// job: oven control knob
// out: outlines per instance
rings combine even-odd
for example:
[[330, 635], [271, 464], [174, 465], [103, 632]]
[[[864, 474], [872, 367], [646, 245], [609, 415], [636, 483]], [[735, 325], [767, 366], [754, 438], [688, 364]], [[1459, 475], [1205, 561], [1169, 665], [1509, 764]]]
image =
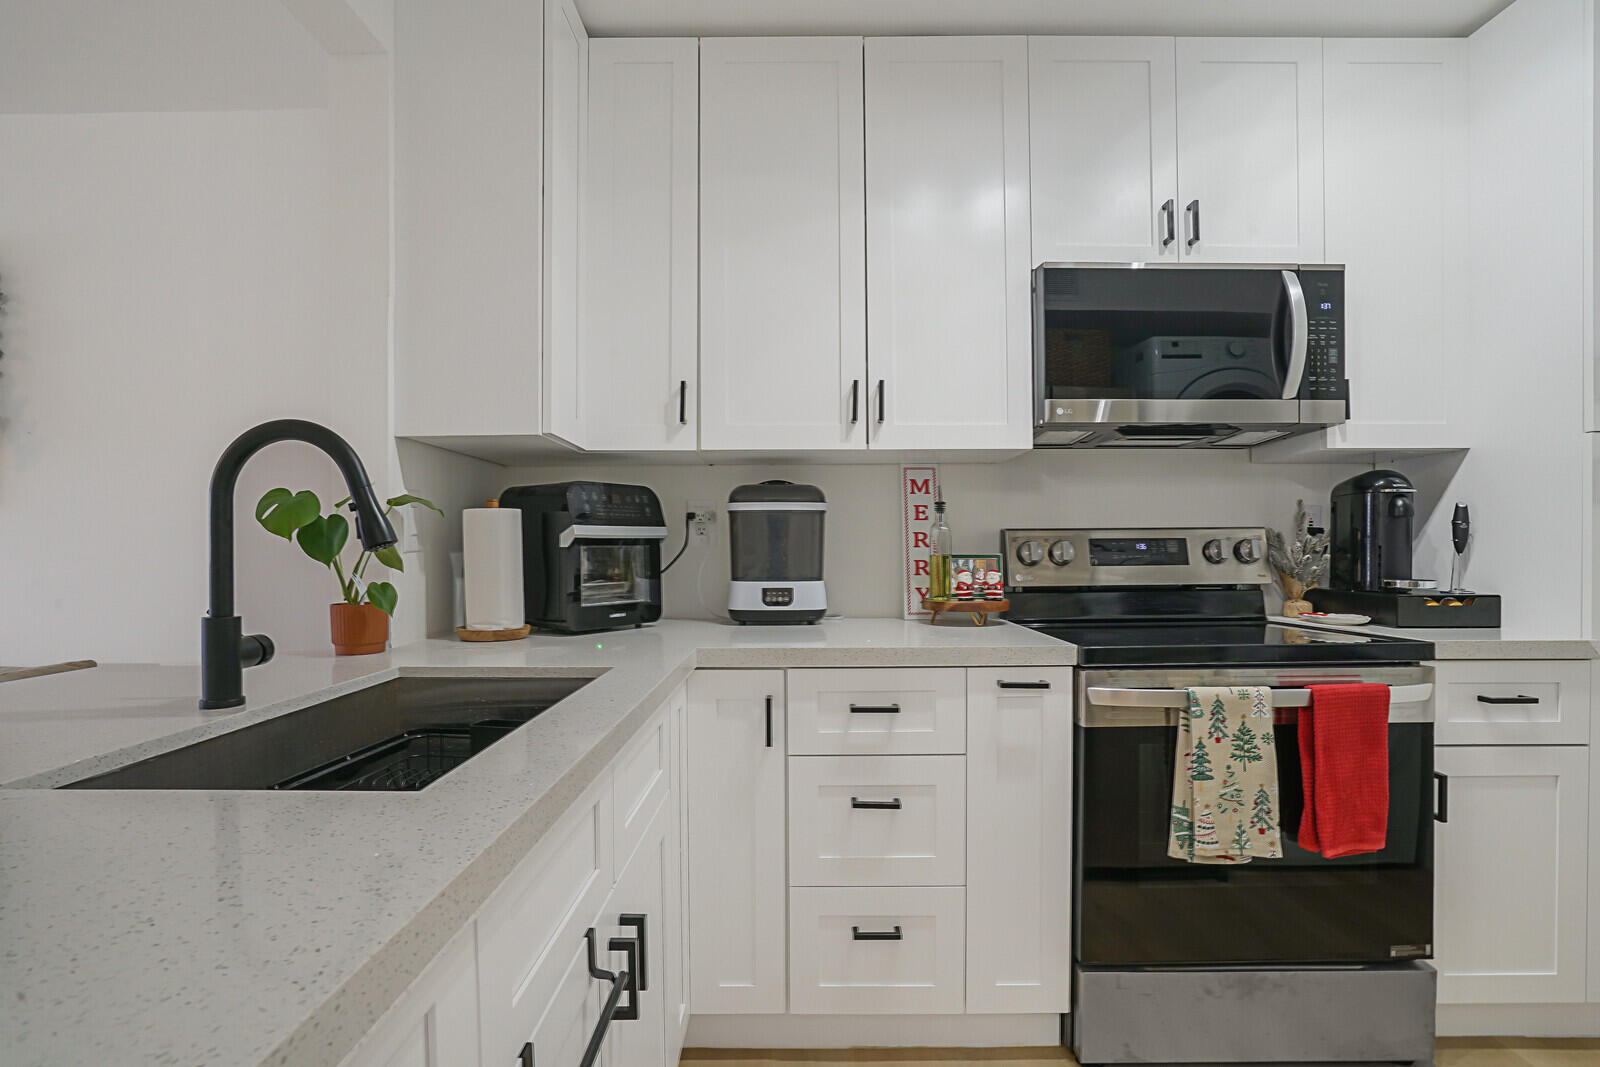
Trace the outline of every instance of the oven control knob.
[[1218, 564], [1222, 562], [1225, 555], [1221, 539], [1211, 539], [1205, 543], [1202, 549], [1202, 554], [1207, 561], [1213, 564]]
[[1021, 543], [1016, 550], [1017, 560], [1024, 566], [1033, 567], [1040, 563], [1044, 557], [1045, 551], [1043, 546], [1038, 540], [1028, 540]]
[[1048, 553], [1050, 561], [1055, 565], [1063, 567], [1073, 563], [1076, 555], [1074, 546], [1070, 541], [1063, 539], [1054, 541], [1050, 546]]
[[1246, 539], [1235, 543], [1233, 554], [1239, 562], [1247, 564], [1257, 562], [1259, 558], [1258, 549], [1256, 543], [1253, 539]]

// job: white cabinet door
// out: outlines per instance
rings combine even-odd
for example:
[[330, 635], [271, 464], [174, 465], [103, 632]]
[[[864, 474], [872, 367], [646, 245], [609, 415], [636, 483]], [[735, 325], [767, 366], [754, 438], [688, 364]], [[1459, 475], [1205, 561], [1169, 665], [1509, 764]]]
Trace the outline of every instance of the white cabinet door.
[[1200, 262], [1324, 263], [1322, 83], [1322, 41], [1309, 38], [1181, 38], [1177, 40], [1178, 236], [1182, 258]]
[[1331, 448], [1422, 447], [1450, 444], [1451, 389], [1459, 384], [1458, 358], [1467, 341], [1467, 145], [1465, 40], [1325, 40], [1323, 43], [1327, 262], [1346, 265], [1346, 374], [1354, 383], [1351, 421], [1326, 433]]
[[701, 243], [701, 447], [707, 450], [849, 449], [863, 447], [866, 411], [865, 250], [861, 41], [858, 37], [707, 39], [701, 45], [700, 233]]
[[[529, 1055], [536, 1066], [547, 1064], [578, 1064], [599, 1025], [609, 986], [589, 975], [587, 943], [580, 937], [575, 946], [557, 958], [562, 965], [547, 1007], [524, 1045], [509, 1056], [485, 1057], [485, 1067], [510, 1067], [526, 1062]], [[595, 959], [598, 965], [607, 969], [615, 969], [617, 959], [605, 953], [602, 943]]]
[[1435, 966], [1439, 973], [1438, 998], [1441, 1003], [1566, 1003], [1586, 1000], [1586, 858], [1588, 749], [1580, 746], [1438, 747], [1435, 758], [1437, 769], [1448, 777], [1447, 822], [1436, 825]]
[[700, 670], [689, 678], [686, 735], [688, 780], [691, 1009], [696, 1013], [782, 1013], [786, 1009], [786, 848], [784, 726], [784, 676], [782, 670]]
[[1028, 188], [1028, 52], [1024, 37], [871, 38], [865, 44], [868, 350], [871, 446], [892, 449], [1028, 448], [1031, 443], [1032, 357]]
[[1046, 1013], [1070, 1010], [1072, 763], [1072, 670], [1062, 668], [968, 669], [967, 846], [967, 1013]]
[[694, 39], [594, 39], [589, 47], [589, 88], [582, 262], [583, 316], [571, 393], [554, 398], [566, 409], [556, 424], [571, 427], [571, 440], [582, 448], [607, 451], [693, 450], [697, 445], [698, 245], [698, 42]]
[[666, 814], [669, 819], [668, 839], [671, 843], [666, 852], [666, 866], [663, 945], [665, 956], [663, 971], [669, 1062], [675, 1064], [683, 1048], [689, 1016], [688, 902], [686, 853], [687, 813], [684, 762], [685, 755], [686, 695], [681, 686], [668, 703], [668, 718], [671, 741], [672, 779]]
[[543, 163], [543, 330], [545, 431], [570, 441], [582, 433], [573, 416], [569, 398], [578, 395], [575, 374], [579, 364], [581, 203], [583, 145], [588, 89], [588, 36], [571, 0], [547, 0], [545, 5]]
[[444, 950], [364, 1038], [344, 1063], [344, 1067], [468, 1067], [479, 1063], [478, 992], [473, 929], [470, 923]]
[[1168, 37], [1031, 37], [1029, 43], [1032, 262], [1170, 262], [1178, 259], [1175, 63], [1175, 39]]
[[[637, 957], [638, 971], [637, 1018], [612, 1020], [606, 1049], [613, 1067], [667, 1067], [678, 1062], [675, 1054], [669, 1058], [665, 985], [664, 932], [674, 920], [666, 916], [667, 849], [676, 847], [675, 838], [668, 837], [672, 821], [663, 807], [651, 821], [638, 850], [620, 873], [617, 884], [596, 928], [603, 944], [609, 945], [611, 938], [644, 939]], [[611, 952], [604, 967], [613, 970], [626, 966], [626, 955]], [[574, 1061], [553, 1059], [547, 1062], [557, 1065]]]
[[543, 16], [540, 4], [402, 3], [394, 6], [394, 322], [395, 338], [394, 421], [396, 434], [416, 436], [476, 434], [532, 435], [541, 433], [542, 394], [540, 296], [542, 267], [540, 182], [541, 166]]

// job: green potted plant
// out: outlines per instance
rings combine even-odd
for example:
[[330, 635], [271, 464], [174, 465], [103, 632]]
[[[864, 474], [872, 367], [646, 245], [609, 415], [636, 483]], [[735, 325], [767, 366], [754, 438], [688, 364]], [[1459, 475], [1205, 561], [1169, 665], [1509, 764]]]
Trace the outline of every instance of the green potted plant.
[[[348, 497], [335, 504], [331, 513], [324, 516], [319, 498], [311, 491], [292, 492], [285, 488], [274, 488], [259, 498], [255, 514], [260, 525], [270, 533], [296, 542], [307, 556], [331, 570], [339, 584], [343, 600], [330, 605], [331, 638], [337, 655], [357, 655], [383, 652], [388, 642], [390, 620], [397, 606], [398, 592], [391, 582], [365, 579], [366, 571], [374, 559], [392, 570], [403, 571], [402, 556], [393, 544], [373, 552], [362, 550], [346, 573], [340, 556], [349, 535], [349, 522], [339, 512], [348, 502]], [[443, 514], [431, 501], [406, 493], [386, 501], [385, 515], [402, 506], [420, 505]]]

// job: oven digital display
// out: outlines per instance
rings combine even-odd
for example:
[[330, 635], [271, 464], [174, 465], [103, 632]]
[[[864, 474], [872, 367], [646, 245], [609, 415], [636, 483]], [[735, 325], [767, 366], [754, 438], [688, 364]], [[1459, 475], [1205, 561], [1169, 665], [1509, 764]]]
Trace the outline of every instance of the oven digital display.
[[1185, 538], [1120, 538], [1108, 539], [1094, 538], [1089, 541], [1091, 566], [1152, 566], [1185, 565], [1189, 564], [1188, 543]]

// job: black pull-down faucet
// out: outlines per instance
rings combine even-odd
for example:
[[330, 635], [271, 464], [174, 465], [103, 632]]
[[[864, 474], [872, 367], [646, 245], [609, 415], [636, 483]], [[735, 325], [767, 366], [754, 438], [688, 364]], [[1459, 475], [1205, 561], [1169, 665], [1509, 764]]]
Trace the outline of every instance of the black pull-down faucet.
[[265, 634], [242, 635], [241, 618], [234, 613], [234, 566], [233, 511], [236, 482], [243, 464], [265, 445], [284, 440], [300, 440], [321, 449], [334, 461], [346, 481], [357, 535], [366, 549], [373, 551], [395, 543], [397, 537], [374, 494], [361, 460], [345, 439], [322, 425], [302, 420], [288, 419], [265, 422], [241, 434], [223, 453], [213, 471], [210, 487], [210, 609], [202, 620], [200, 709], [218, 709], [242, 706], [245, 702], [242, 687], [243, 668], [268, 662], [274, 654], [273, 642]]

